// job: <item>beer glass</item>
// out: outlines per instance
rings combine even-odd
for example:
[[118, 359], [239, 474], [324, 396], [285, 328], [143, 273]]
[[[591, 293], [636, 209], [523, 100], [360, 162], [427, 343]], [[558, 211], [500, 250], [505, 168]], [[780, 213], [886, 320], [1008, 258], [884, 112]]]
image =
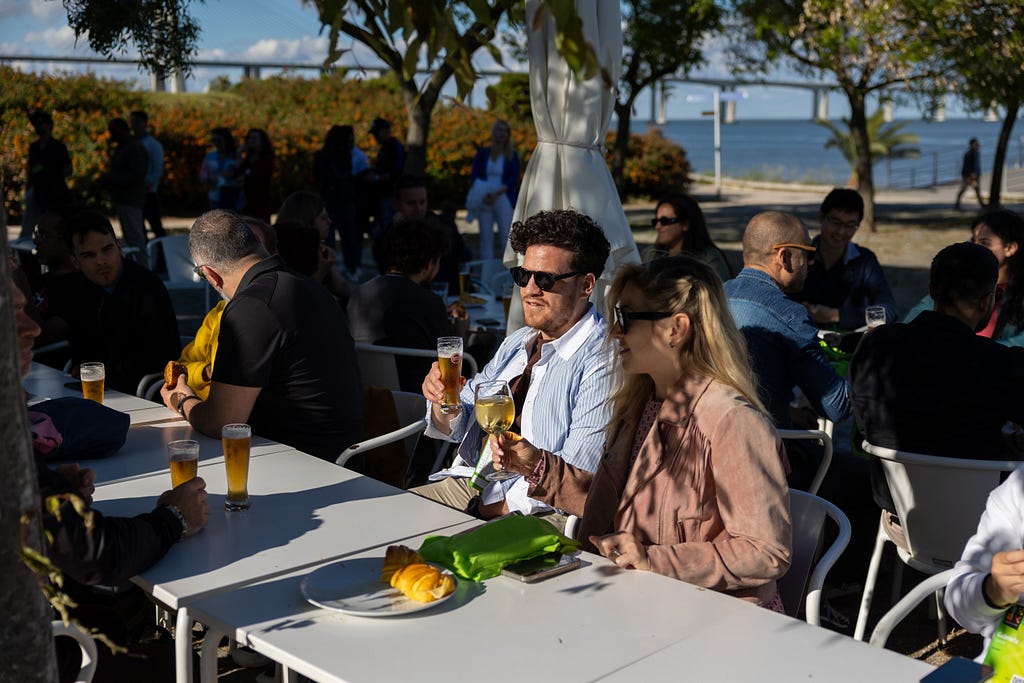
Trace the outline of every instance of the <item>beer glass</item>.
[[98, 403], [102, 404], [104, 400], [105, 368], [103, 362], [89, 362], [80, 364], [80, 379], [83, 396]]
[[247, 487], [251, 440], [251, 427], [247, 424], [227, 424], [222, 427], [222, 441], [227, 479], [227, 495], [224, 507], [229, 511], [245, 510], [249, 508], [249, 501]]
[[510, 308], [514, 293], [514, 289], [512, 284], [507, 284], [503, 287], [502, 294], [502, 300], [505, 318], [506, 322], [509, 316]]
[[[481, 428], [489, 434], [501, 433], [509, 429], [515, 418], [515, 408], [509, 385], [505, 380], [498, 381], [480, 382], [475, 388], [475, 417]], [[496, 470], [485, 477], [490, 481], [499, 481], [518, 476], [513, 472], [507, 470]]]
[[199, 443], [194, 440], [176, 440], [168, 443], [167, 448], [172, 484], [174, 488], [196, 477], [198, 468]]
[[468, 263], [459, 263], [459, 283], [460, 293], [470, 294], [471, 290], [471, 275]]
[[865, 317], [867, 329], [870, 330], [882, 325], [886, 324], [886, 312], [884, 307], [880, 306], [870, 306], [865, 309]]
[[442, 414], [453, 414], [461, 411], [461, 369], [463, 349], [463, 338], [456, 336], [438, 338], [437, 346], [438, 354], [438, 363], [444, 388], [440, 406]]

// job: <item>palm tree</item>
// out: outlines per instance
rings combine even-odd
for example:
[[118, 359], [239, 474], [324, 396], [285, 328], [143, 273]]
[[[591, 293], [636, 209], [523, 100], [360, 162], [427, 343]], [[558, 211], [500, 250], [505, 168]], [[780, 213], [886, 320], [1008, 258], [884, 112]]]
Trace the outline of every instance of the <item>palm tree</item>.
[[[883, 110], [879, 109], [867, 118], [867, 130], [872, 159], [887, 158], [918, 158], [921, 150], [914, 145], [920, 141], [917, 133], [901, 131], [910, 122], [895, 122], [885, 123]], [[850, 186], [855, 187], [857, 183], [856, 168], [856, 154], [854, 141], [849, 129], [850, 120], [845, 117], [841, 119], [846, 129], [827, 121], [816, 122], [832, 131], [832, 137], [823, 144], [826, 149], [837, 148], [851, 166]]]

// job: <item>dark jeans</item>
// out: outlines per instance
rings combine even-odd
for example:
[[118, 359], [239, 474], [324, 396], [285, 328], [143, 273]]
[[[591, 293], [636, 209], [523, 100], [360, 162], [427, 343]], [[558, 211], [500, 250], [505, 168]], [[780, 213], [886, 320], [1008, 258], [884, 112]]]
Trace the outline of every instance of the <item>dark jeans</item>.
[[155, 238], [166, 236], [166, 232], [162, 224], [158, 195], [156, 192], [148, 192], [143, 209], [143, 220], [148, 223]]

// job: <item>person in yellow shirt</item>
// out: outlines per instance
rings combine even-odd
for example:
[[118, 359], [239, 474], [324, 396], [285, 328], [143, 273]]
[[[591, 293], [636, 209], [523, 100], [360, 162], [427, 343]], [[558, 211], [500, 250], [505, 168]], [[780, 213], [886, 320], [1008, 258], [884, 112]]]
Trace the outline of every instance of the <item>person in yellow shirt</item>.
[[[208, 397], [213, 367], [216, 355], [221, 317], [227, 302], [222, 299], [207, 314], [192, 341], [184, 347], [178, 360], [187, 368], [187, 384], [204, 402]], [[277, 240], [273, 229], [263, 221], [247, 216], [245, 219], [249, 227], [271, 255], [277, 254]]]

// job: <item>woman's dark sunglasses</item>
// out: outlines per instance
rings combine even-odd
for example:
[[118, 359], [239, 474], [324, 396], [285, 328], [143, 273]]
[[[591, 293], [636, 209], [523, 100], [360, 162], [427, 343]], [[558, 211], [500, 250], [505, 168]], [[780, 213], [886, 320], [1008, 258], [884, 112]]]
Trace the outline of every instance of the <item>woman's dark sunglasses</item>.
[[674, 314], [671, 312], [654, 312], [648, 311], [642, 312], [624, 311], [618, 306], [613, 307], [613, 315], [614, 323], [621, 330], [622, 334], [626, 334], [632, 321], [637, 320], [651, 321], [664, 319], [669, 317]]
[[583, 274], [577, 271], [568, 272], [563, 274], [556, 274], [548, 272], [536, 271], [532, 271], [519, 266], [508, 269], [515, 284], [520, 287], [526, 287], [532, 277], [539, 289], [546, 292], [551, 291], [556, 281]]
[[652, 218], [650, 223], [652, 227], [657, 227], [659, 224], [663, 226], [667, 226], [676, 224], [682, 221], [677, 217], [673, 217], [664, 216], [660, 217]]

